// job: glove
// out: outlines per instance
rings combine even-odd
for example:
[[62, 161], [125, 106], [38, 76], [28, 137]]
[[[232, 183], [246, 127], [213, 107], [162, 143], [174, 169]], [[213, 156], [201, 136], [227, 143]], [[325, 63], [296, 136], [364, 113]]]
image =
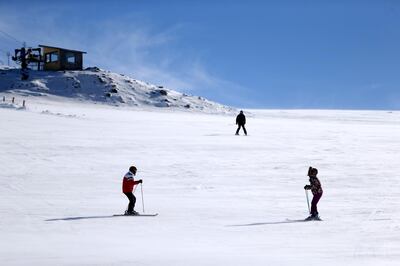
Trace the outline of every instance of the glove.
[[305, 184], [304, 189], [307, 190], [311, 189], [311, 186], [310, 185], [306, 185]]
[[137, 181], [140, 183], [143, 183], [143, 180], [141, 179]]

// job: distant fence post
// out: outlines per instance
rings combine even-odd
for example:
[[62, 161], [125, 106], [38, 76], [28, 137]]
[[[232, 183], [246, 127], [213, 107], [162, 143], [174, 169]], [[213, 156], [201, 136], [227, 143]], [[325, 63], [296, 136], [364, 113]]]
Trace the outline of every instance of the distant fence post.
[[3, 102], [5, 102], [5, 96], [3, 96]]
[[15, 101], [15, 97], [12, 98], [12, 103], [16, 102]]
[[23, 100], [23, 107], [25, 107], [25, 100]]

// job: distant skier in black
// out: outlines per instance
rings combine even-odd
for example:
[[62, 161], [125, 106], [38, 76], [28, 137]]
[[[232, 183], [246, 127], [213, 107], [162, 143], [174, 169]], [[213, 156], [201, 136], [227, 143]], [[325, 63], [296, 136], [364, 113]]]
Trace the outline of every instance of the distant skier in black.
[[318, 178], [317, 179], [318, 170], [315, 168], [309, 167], [308, 173], [310, 184], [305, 186], [304, 189], [312, 191], [313, 197], [311, 204], [311, 211], [310, 216], [305, 220], [320, 220], [317, 208], [317, 205], [319, 201], [322, 196], [323, 192], [321, 184]]
[[238, 127], [235, 135], [239, 135], [239, 131], [241, 127], [242, 127], [245, 134], [246, 136], [247, 134], [247, 132], [245, 127], [246, 121], [246, 119], [245, 114], [244, 116], [242, 109], [238, 115], [237, 114], [236, 121], [236, 125], [238, 125]]

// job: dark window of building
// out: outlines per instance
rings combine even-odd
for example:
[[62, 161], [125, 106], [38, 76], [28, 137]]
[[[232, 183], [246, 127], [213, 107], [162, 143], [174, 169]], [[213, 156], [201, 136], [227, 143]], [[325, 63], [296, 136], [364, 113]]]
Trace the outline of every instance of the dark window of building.
[[70, 52], [69, 52], [65, 54], [66, 58], [66, 62], [70, 64], [75, 64], [76, 62], [75, 54]]
[[45, 55], [45, 59], [46, 63], [57, 62], [58, 60], [58, 52], [51, 52], [53, 53], [49, 53]]

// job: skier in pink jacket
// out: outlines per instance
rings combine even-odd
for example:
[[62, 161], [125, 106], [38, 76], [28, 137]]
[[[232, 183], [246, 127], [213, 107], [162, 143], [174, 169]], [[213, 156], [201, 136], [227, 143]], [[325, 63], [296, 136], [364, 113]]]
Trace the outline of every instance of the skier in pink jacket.
[[323, 192], [321, 184], [318, 178], [317, 177], [318, 172], [317, 168], [309, 167], [308, 173], [310, 185], [305, 185], [304, 189], [312, 191], [313, 197], [311, 204], [311, 211], [310, 216], [306, 219], [309, 220], [320, 220], [317, 208], [317, 205], [319, 201], [322, 196]]

